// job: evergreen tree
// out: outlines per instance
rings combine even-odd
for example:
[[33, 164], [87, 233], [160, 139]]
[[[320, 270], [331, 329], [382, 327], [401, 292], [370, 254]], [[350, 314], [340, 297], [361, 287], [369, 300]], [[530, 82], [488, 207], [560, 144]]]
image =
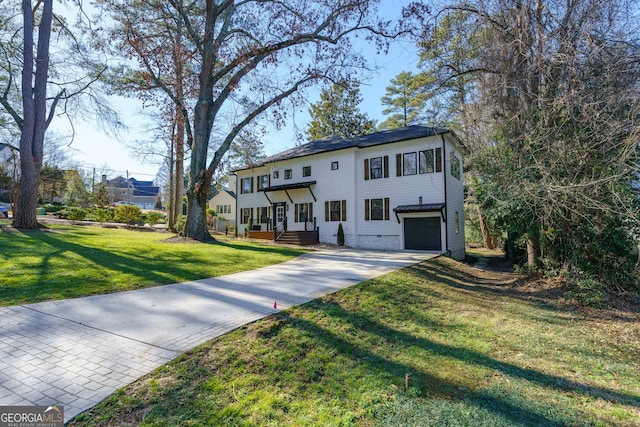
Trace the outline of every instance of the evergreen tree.
[[39, 196], [46, 202], [53, 203], [55, 197], [58, 197], [66, 185], [64, 171], [58, 167], [45, 164], [42, 169], [40, 175]]
[[425, 96], [422, 80], [418, 79], [409, 71], [403, 71], [390, 81], [390, 85], [386, 87], [386, 93], [381, 99], [382, 104], [387, 107], [381, 112], [386, 115], [392, 114], [385, 121], [380, 124], [380, 129], [393, 129], [416, 124], [424, 120]]
[[359, 82], [342, 80], [321, 92], [319, 101], [311, 106], [309, 112], [312, 119], [306, 131], [309, 141], [329, 136], [339, 136], [345, 138], [350, 138], [371, 133], [375, 130], [375, 121], [370, 119], [366, 113], [360, 112], [358, 106], [362, 100], [359, 88]]
[[96, 186], [94, 193], [94, 204], [100, 208], [102, 208], [110, 204], [110, 199], [108, 191], [104, 184], [101, 183]]

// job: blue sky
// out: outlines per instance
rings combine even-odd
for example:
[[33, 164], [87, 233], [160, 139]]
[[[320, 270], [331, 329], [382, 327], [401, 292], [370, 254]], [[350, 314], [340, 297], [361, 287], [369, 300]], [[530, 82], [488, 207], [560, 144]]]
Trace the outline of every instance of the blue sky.
[[[150, 180], [154, 178], [159, 168], [159, 164], [144, 163], [136, 157], [127, 146], [138, 140], [148, 138], [151, 133], [147, 129], [150, 125], [144, 117], [141, 102], [134, 98], [112, 98], [113, 103], [120, 113], [129, 130], [121, 134], [118, 138], [108, 135], [95, 124], [86, 122], [74, 123], [76, 136], [72, 146], [72, 157], [85, 171], [90, 172], [95, 168], [97, 173], [107, 170], [110, 177], [129, 175], [141, 180]], [[384, 94], [389, 81], [402, 71], [415, 71], [418, 60], [416, 47], [411, 41], [396, 41], [387, 55], [376, 55], [374, 47], [362, 46], [364, 52], [370, 51], [371, 64], [377, 66], [378, 71], [362, 77], [363, 84], [360, 89], [363, 100], [359, 108], [379, 123], [384, 119], [380, 99]], [[280, 131], [270, 132], [264, 140], [264, 151], [269, 155], [293, 147], [296, 142], [294, 128], [305, 129], [309, 120], [307, 105], [290, 114], [289, 123]], [[382, 15], [388, 18], [399, 17], [402, 6], [410, 2], [404, 0], [382, 0]], [[56, 133], [69, 134], [63, 123], [53, 121], [52, 128]], [[309, 102], [316, 102], [319, 92], [306, 94]]]

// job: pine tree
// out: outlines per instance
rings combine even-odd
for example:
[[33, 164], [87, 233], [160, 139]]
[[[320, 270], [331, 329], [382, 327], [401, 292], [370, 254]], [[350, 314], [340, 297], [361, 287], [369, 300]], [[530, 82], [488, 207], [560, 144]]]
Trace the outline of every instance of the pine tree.
[[366, 113], [360, 112], [358, 106], [362, 100], [359, 88], [359, 82], [343, 80], [322, 91], [318, 102], [312, 105], [309, 111], [312, 119], [306, 132], [309, 140], [314, 140], [329, 136], [339, 136], [345, 138], [350, 138], [371, 133], [375, 130], [375, 121], [370, 119]]
[[383, 110], [383, 114], [388, 115], [392, 115], [379, 125], [381, 129], [393, 129], [407, 126], [415, 124], [424, 120], [425, 97], [421, 80], [412, 74], [412, 72], [403, 71], [390, 81], [390, 85], [386, 87], [386, 93], [381, 99], [382, 105], [388, 106]]

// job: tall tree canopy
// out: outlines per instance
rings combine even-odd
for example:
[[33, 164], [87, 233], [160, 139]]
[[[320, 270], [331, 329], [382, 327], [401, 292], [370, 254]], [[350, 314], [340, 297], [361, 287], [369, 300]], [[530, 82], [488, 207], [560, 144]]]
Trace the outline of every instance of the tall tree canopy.
[[[361, 33], [382, 49], [388, 32], [389, 22], [379, 21], [375, 15], [377, 2], [366, 0], [337, 1], [333, 0], [299, 0], [290, 2], [270, 1], [221, 1], [207, 0], [202, 3], [184, 3], [178, 0], [163, 1], [174, 21], [181, 21], [184, 31], [185, 43], [194, 55], [184, 58], [187, 64], [185, 70], [192, 70], [197, 76], [193, 112], [185, 127], [191, 149], [187, 195], [188, 211], [183, 236], [200, 240], [210, 239], [206, 226], [206, 203], [213, 175], [237, 135], [265, 113], [270, 112], [269, 120], [280, 125], [288, 112], [284, 100], [294, 105], [302, 100], [296, 94], [318, 81], [325, 79], [338, 80], [341, 75], [366, 66], [365, 58], [351, 48], [350, 36]], [[130, 0], [115, 1], [124, 11], [137, 7], [138, 1]], [[177, 97], [172, 99], [180, 112], [191, 108]]]
[[424, 113], [425, 105], [424, 82], [418, 79], [409, 71], [403, 71], [390, 81], [390, 85], [386, 87], [386, 93], [381, 99], [382, 104], [387, 107], [383, 108], [382, 114], [390, 116], [380, 124], [380, 129], [392, 129], [417, 124], [425, 121]]
[[375, 130], [375, 121], [370, 119], [366, 113], [360, 112], [359, 105], [362, 100], [359, 89], [359, 82], [351, 82], [342, 80], [321, 91], [319, 101], [311, 105], [309, 112], [311, 120], [306, 132], [309, 140], [314, 140], [329, 136], [340, 136], [344, 138], [350, 138], [371, 133]]
[[[635, 262], [638, 219], [637, 198], [630, 189], [637, 170], [640, 96], [640, 46], [637, 29], [637, 3], [624, 0], [609, 1], [593, 0], [512, 2], [507, 0], [453, 2], [439, 16], [455, 16], [455, 29], [446, 36], [434, 33], [423, 45], [429, 52], [423, 57], [432, 64], [444, 57], [438, 50], [442, 45], [451, 46], [454, 40], [465, 54], [462, 61], [451, 55], [441, 84], [463, 77], [477, 90], [472, 99], [487, 126], [481, 129], [491, 144], [475, 164], [478, 174], [475, 189], [484, 211], [507, 231], [513, 241], [520, 237], [527, 241], [529, 265], [535, 266], [541, 253], [549, 266], [562, 267], [577, 284], [592, 280], [611, 286], [636, 286]], [[471, 98], [463, 97], [457, 104], [468, 103]]]

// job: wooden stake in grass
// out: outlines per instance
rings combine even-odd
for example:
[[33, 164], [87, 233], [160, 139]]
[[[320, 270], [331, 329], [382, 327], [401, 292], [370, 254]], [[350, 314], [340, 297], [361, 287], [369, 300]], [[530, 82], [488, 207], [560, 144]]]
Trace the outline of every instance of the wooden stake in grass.
[[409, 380], [410, 376], [408, 372], [405, 376], [405, 391], [408, 391], [409, 387]]

